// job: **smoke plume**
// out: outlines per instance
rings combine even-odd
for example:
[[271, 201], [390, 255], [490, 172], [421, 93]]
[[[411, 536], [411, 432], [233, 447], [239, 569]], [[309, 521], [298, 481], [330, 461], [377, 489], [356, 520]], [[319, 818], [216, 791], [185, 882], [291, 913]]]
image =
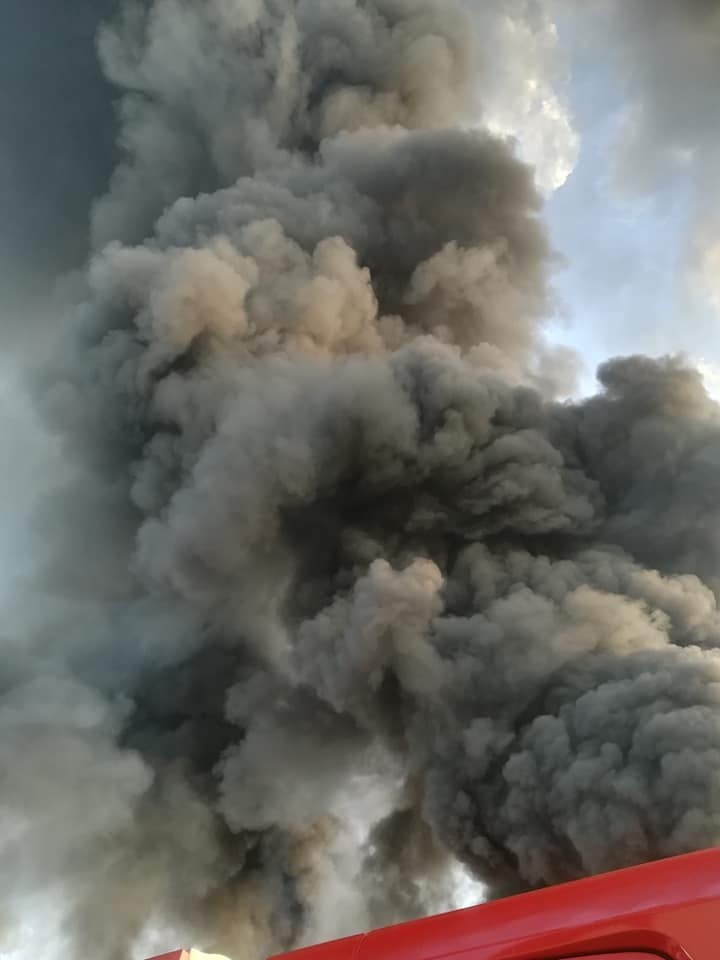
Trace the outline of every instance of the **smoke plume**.
[[601, 368], [601, 393], [581, 403], [560, 402], [568, 361], [545, 343], [542, 327], [553, 302], [547, 279], [553, 260], [532, 175], [507, 143], [476, 129], [482, 52], [469, 11], [454, 0], [158, 0], [125, 4], [99, 33], [103, 71], [117, 89], [122, 157], [92, 217], [92, 246], [80, 301], [66, 319], [63, 356], [33, 384], [46, 423], [58, 433], [72, 477], [48, 498], [37, 523], [46, 545], [31, 601], [8, 602], [0, 672], [1, 902], [62, 898], [61, 929], [77, 955], [123, 960], [161, 930], [240, 958], [416, 914], [448, 903], [454, 866], [461, 862], [497, 895], [714, 844], [720, 840], [720, 643], [717, 472], [720, 461], [720, 415], [696, 372], [674, 359], [625, 358]]

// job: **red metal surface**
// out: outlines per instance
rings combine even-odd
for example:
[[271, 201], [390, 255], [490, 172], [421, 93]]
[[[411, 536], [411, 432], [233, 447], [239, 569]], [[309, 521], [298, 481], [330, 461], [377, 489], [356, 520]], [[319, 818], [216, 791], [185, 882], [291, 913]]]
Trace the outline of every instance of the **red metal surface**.
[[612, 960], [652, 960], [652, 953], [677, 960], [716, 960], [720, 942], [720, 849], [714, 849], [565, 884], [471, 908], [387, 928], [283, 955], [284, 960], [441, 960], [560, 960], [613, 954]]
[[184, 950], [177, 950], [172, 952], [163, 954], [149, 959], [150, 960], [189, 960], [189, 954]]
[[[720, 938], [720, 848], [548, 888], [527, 894], [294, 951], [271, 960], [645, 960], [716, 960]], [[181, 949], [151, 960], [189, 960], [189, 955]]]

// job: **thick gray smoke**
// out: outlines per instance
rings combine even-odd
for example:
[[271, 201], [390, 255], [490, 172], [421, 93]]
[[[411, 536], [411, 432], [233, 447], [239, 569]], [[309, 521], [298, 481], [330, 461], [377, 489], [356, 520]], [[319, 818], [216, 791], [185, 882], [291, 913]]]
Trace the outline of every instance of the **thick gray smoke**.
[[471, 128], [479, 64], [470, 15], [448, 0], [157, 0], [131, 5], [99, 37], [104, 70], [121, 91], [123, 159], [93, 217], [93, 251], [65, 358], [36, 384], [40, 407], [62, 440], [75, 474], [39, 518], [49, 550], [33, 605], [6, 616], [0, 707], [3, 903], [62, 895], [64, 929], [77, 955], [126, 960], [139, 938], [167, 929], [239, 958], [435, 908], [447, 900], [453, 863], [462, 862], [499, 894], [709, 845], [720, 841], [720, 643], [717, 472], [720, 461], [720, 413], [695, 372], [672, 359], [629, 358], [604, 365], [599, 396], [575, 405], [552, 399], [567, 364], [544, 344], [542, 325], [551, 308], [545, 277], [552, 260], [531, 175], [506, 144]]

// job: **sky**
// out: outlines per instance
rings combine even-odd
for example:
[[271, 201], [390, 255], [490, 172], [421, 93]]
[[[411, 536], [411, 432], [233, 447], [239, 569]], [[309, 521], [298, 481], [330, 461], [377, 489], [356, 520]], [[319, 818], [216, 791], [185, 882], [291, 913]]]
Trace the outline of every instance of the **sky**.
[[[696, 85], [713, 80], [715, 67], [681, 49], [667, 64], [669, 74], [677, 79], [678, 98], [687, 97], [687, 113], [695, 116], [672, 143], [674, 115], [657, 119], [658, 129], [647, 129], [646, 115], [659, 108], [648, 79], [633, 62], [647, 43], [651, 56], [662, 57], [662, 46], [683, 33], [682, 8], [701, 7], [711, 22], [698, 24], [697, 31], [705, 29], [706, 56], [717, 48], [717, 14], [709, 4], [659, 4], [655, 39], [644, 37], [628, 11], [642, 6], [592, 0], [588, 3], [506, 3], [498, 59], [509, 59], [508, 74], [485, 114], [491, 125], [518, 138], [520, 154], [534, 164], [546, 199], [545, 215], [555, 247], [563, 261], [554, 278], [559, 301], [552, 325], [554, 338], [576, 350], [582, 363], [581, 394], [595, 391], [594, 369], [607, 357], [637, 352], [652, 355], [681, 352], [705, 367], [710, 383], [720, 359], [720, 341], [716, 335], [719, 304], [714, 280], [718, 263], [712, 259], [714, 228], [699, 250], [691, 250], [708, 184], [705, 169], [715, 151], [713, 118], [703, 107]], [[624, 168], [634, 135], [638, 140], [633, 169]], [[693, 262], [706, 250], [703, 269]]]
[[[74, 354], [68, 330], [81, 318], [76, 301], [87, 280], [105, 313], [100, 320], [111, 322], [127, 276], [138, 282], [131, 294], [141, 300], [146, 276], [141, 255], [148, 252], [140, 242], [138, 260], [123, 261], [116, 240], [142, 242], [145, 216], [152, 222], [164, 213], [159, 232], [166, 237], [185, 236], [183, 230], [213, 213], [213, 187], [222, 186], [232, 202], [243, 163], [252, 171], [259, 193], [267, 187], [264, 168], [256, 170], [222, 123], [222, 104], [207, 103], [201, 88], [204, 81], [231, 97], [255, 90], [244, 73], [224, 86], [209, 68], [205, 73], [202, 46], [193, 44], [195, 27], [204, 38], [202, 15], [187, 23], [178, 16], [168, 49], [176, 42], [187, 60], [168, 58], [161, 36], [144, 61], [133, 44], [135, 20], [143, 7], [118, 0], [9, 0], [0, 41], [0, 600], [6, 633], [38, 626], [45, 598], [38, 595], [28, 612], [27, 596], [17, 589], [46, 564], [54, 563], [55, 583], [70, 584], [79, 608], [96, 585], [114, 577], [115, 548], [122, 564], [126, 516], [117, 504], [112, 472], [129, 469], [137, 502], [152, 516], [156, 496], [162, 498], [175, 451], [165, 435], [157, 438], [158, 463], [128, 465], [107, 439], [117, 425], [104, 406], [88, 411], [87, 396], [96, 397], [89, 387], [87, 395], [56, 391], [57, 418], [67, 429], [55, 432], [42, 425], [35, 406], [47, 383], [47, 362], [65, 358], [66, 350], [83, 386], [107, 385], [103, 377], [110, 369], [121, 386], [143, 376], [128, 363], [126, 368], [100, 367], [96, 382], [90, 372], [85, 382], [85, 357]], [[709, 394], [720, 400], [720, 339], [717, 335], [720, 306], [720, 127], [716, 117], [716, 93], [720, 79], [720, 3], [713, 0], [522, 0], [456, 0], [469, 11], [482, 57], [474, 83], [476, 113], [457, 121], [457, 127], [487, 129], [508, 141], [519, 158], [531, 166], [542, 204], [541, 213], [553, 249], [552, 294], [546, 301], [542, 293], [543, 325], [551, 345], [571, 352], [574, 378], [559, 377], [557, 391], [560, 398], [588, 397], [598, 392], [597, 366], [619, 355], [639, 354], [654, 357], [680, 353], [700, 370]], [[125, 598], [123, 576], [88, 618], [72, 622], [70, 613], [68, 675], [81, 663], [80, 677], [90, 676], [97, 665], [85, 666], [85, 633], [97, 630], [101, 645], [112, 651], [114, 632], [132, 623], [146, 645], [156, 657], [171, 656], [164, 644], [164, 628], [172, 633], [175, 615], [152, 607], [167, 563], [173, 583], [183, 600], [179, 617], [197, 608], [214, 623], [205, 597], [202, 563], [173, 566], [176, 544], [168, 532], [163, 543], [160, 522], [145, 530], [144, 553], [133, 568], [122, 568], [129, 581], [144, 562], [160, 571], [152, 570], [147, 606], [114, 620]], [[58, 710], [69, 709], [74, 724], [101, 729], [97, 749], [101, 762], [107, 741], [115, 751], [116, 728], [123, 727], [126, 705], [124, 690], [109, 707], [101, 698], [112, 685], [109, 676], [126, 668], [130, 677], [137, 664], [117, 664], [111, 655], [98, 669], [101, 680], [74, 713], [61, 694]], [[350, 318], [362, 326], [368, 302], [367, 279], [344, 249], [330, 243], [313, 253], [312, 268], [327, 270], [318, 283], [301, 292], [308, 298], [326, 285], [334, 294], [345, 289], [333, 271], [350, 284], [362, 308]], [[145, 323], [156, 307], [162, 315], [151, 333], [180, 335], [173, 325], [178, 315], [192, 324], [195, 288], [182, 286], [181, 270], [169, 265], [167, 286], [148, 297], [152, 309], [140, 314]], [[347, 605], [343, 596], [329, 611], [327, 619], [355, 616], [362, 630], [362, 603], [378, 591], [378, 605], [387, 604], [406, 590], [431, 590], [435, 573], [420, 566], [413, 567], [420, 588], [410, 575], [402, 584], [385, 584], [381, 575], [360, 582], [358, 609]], [[232, 300], [234, 290], [223, 268], [238, 262], [225, 250], [211, 249], [205, 260], [185, 261], [189, 275], [211, 265], [213, 286]], [[0, 959], [5, 960], [35, 960], [30, 945], [39, 934], [32, 909], [26, 909], [20, 929], [21, 945], [11, 950], [2, 946], [3, 911], [0, 903]], [[83, 456], [103, 475], [96, 501], [79, 481], [75, 495], [50, 501], [46, 493], [62, 481], [70, 486], [86, 467]], [[482, 887], [456, 864], [454, 902], [464, 905], [481, 896]], [[286, 171], [278, 160], [283, 144], [279, 140], [275, 187], [303, 189], [303, 156]], [[208, 7], [229, 19], [241, 9], [249, 16], [265, 5], [261, 0], [214, 0]], [[143, 112], [142, 99], [127, 94], [145, 83], [166, 97], [172, 109]], [[250, 254], [266, 269], [263, 253], [265, 240], [259, 233], [242, 235], [250, 250], [240, 267], [261, 274]], [[437, 268], [442, 288], [443, 269], [462, 275], [462, 265], [431, 258], [417, 267], [421, 280]], [[302, 459], [293, 460], [293, 446], [280, 444], [269, 453], [261, 446], [258, 460], [264, 463], [287, 456], [289, 473]], [[327, 134], [329, 179], [349, 160], [333, 142], [333, 132]], [[569, 499], [581, 519], [595, 507], [590, 493], [572, 488]], [[124, 788], [142, 795], [145, 770], [128, 763]], [[290, 243], [285, 251], [294, 283], [309, 267]], [[244, 757], [229, 747], [229, 788], [242, 778]], [[126, 34], [101, 29], [101, 24], [120, 9], [126, 11]], [[45, 890], [37, 893], [43, 932], [53, 925], [55, 905], [44, 903]], [[221, 634], [239, 601], [234, 594], [222, 608], [217, 632]], [[146, 0], [145, 7], [157, 10], [159, 23], [174, 6], [173, 0]], [[393, 811], [402, 790], [394, 783], [377, 807]], [[205, 123], [198, 124], [211, 143], [193, 154], [196, 115]], [[187, 802], [197, 828], [191, 840], [207, 829], [203, 811]], [[148, 165], [122, 166], [123, 149], [149, 159]], [[167, 931], [163, 928], [142, 941], [147, 949], [160, 949]], [[258, 777], [262, 788], [283, 813], [270, 777]], [[438, 109], [421, 70], [417, 85], [432, 108]], [[260, 416], [275, 409], [274, 400], [246, 408]], [[226, 315], [209, 301], [207, 312], [221, 327]], [[207, 180], [213, 185], [207, 198], [193, 206], [192, 196], [203, 191]], [[57, 637], [43, 633], [41, 652], [54, 648]], [[331, 333], [342, 326], [320, 310], [320, 316]], [[264, 821], [249, 801], [245, 812], [252, 823]], [[208, 399], [199, 392], [182, 406], [183, 411]], [[226, 438], [244, 425], [239, 415], [222, 435]], [[181, 534], [193, 537], [196, 529], [181, 516]], [[348, 213], [349, 233], [360, 247], [363, 230], [354, 235], [355, 224]], [[427, 119], [402, 116], [398, 123], [422, 126]], [[691, 555], [689, 572], [701, 569], [705, 559]], [[123, 816], [124, 794], [107, 814]], [[195, 456], [195, 434], [191, 428], [187, 460]], [[185, 67], [199, 89], [185, 89]], [[253, 205], [242, 192], [234, 210]], [[111, 783], [114, 766], [98, 762]], [[275, 737], [274, 717], [268, 718], [265, 732]], [[369, 539], [356, 549], [382, 549]], [[224, 465], [222, 447], [210, 466]], [[372, 162], [360, 150], [358, 168]], [[84, 568], [73, 554], [87, 550]], [[359, 834], [368, 829], [369, 818], [360, 818]], [[59, 845], [49, 851], [61, 861], [64, 854]], [[326, 389], [332, 403], [336, 386], [333, 380]], [[310, 141], [317, 133], [311, 125], [303, 132]], [[430, 0], [418, 0], [418, 5], [441, 9]], [[207, 570], [222, 562], [211, 553]], [[54, 412], [45, 404], [45, 421], [52, 421]], [[421, 288], [418, 311], [422, 329], [423, 305]], [[338, 293], [339, 315], [348, 307]], [[272, 297], [265, 291], [267, 311], [273, 308]], [[298, 469], [298, 484], [311, 483]], [[316, 9], [327, 12], [329, 6], [317, 0]], [[306, 523], [322, 526], [314, 513]], [[474, 735], [482, 742], [483, 729], [474, 728]], [[200, 103], [186, 108], [185, 96]], [[224, 713], [215, 719], [221, 729], [226, 718]], [[433, 128], [440, 126], [434, 114], [428, 124]], [[309, 806], [316, 800], [312, 789], [308, 789]], [[518, 216], [526, 214], [524, 194]], [[168, 390], [167, 405], [178, 399]], [[671, 574], [677, 573], [673, 560], [667, 564]], [[357, 0], [358, 7], [364, 9], [370, 0]], [[10, 702], [10, 721], [18, 716]], [[519, 364], [526, 359], [521, 341]], [[285, 395], [279, 387], [278, 410]], [[299, 5], [307, 12], [314, 0]], [[239, 716], [248, 707], [235, 704]], [[290, 408], [283, 414], [290, 419], [296, 412]], [[361, 536], [352, 528], [348, 540]], [[549, 514], [543, 501], [539, 515]], [[265, 754], [261, 738], [257, 756]], [[103, 566], [103, 551], [108, 555], [107, 568]], [[134, 527], [126, 538], [134, 543]], [[85, 274], [87, 261], [92, 260], [92, 269]], [[43, 554], [50, 541], [50, 559]], [[94, 549], [96, 524], [99, 547]], [[184, 809], [184, 794], [176, 803]], [[212, 139], [216, 124], [221, 134]], [[80, 570], [79, 600], [76, 579]], [[269, 288], [283, 291], [282, 283]], [[308, 595], [318, 588], [311, 582]], [[93, 428], [93, 416], [102, 422]], [[413, 5], [398, 2], [398, 9]], [[374, 236], [372, 223], [366, 236]], [[304, 528], [299, 521], [297, 539]], [[318, 627], [318, 644], [324, 639]], [[192, 489], [183, 503], [192, 500]], [[146, 690], [139, 682], [140, 697]], [[412, 62], [407, 75], [414, 75]]]
[[[712, 336], [703, 336], [714, 305], [692, 298], [684, 288], [683, 262], [688, 221], [693, 216], [694, 196], [687, 172], [679, 170], [646, 197], [622, 190], [613, 180], [612, 160], [627, 107], [627, 93], [613, 75], [608, 61], [574, 43], [573, 31], [580, 28], [579, 17], [558, 20], [558, 41], [569, 57], [566, 105], [578, 142], [578, 158], [566, 181], [550, 193], [547, 200], [547, 216], [554, 242], [565, 261], [555, 280], [565, 316], [557, 317], [557, 337], [577, 350], [584, 364], [583, 390], [594, 390], [594, 369], [609, 356], [636, 352], [653, 355], [681, 351], [712, 366], [720, 360], [719, 345]], [[693, 314], [689, 322], [677, 322], [686, 310]]]

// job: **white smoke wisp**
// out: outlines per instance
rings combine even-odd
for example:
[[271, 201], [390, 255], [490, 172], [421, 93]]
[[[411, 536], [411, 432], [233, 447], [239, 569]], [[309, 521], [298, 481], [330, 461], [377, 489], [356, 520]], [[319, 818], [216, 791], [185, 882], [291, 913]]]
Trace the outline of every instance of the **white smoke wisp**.
[[60, 931], [75, 954], [124, 960], [160, 929], [240, 960], [451, 905], [466, 870], [494, 896], [719, 842], [720, 520], [716, 504], [720, 414], [697, 372], [675, 359], [624, 358], [600, 368], [601, 393], [579, 404], [557, 401], [568, 365], [544, 343], [552, 259], [532, 172], [503, 140], [472, 128], [482, 60], [465, 6], [450, 0], [150, 0], [123, 6], [99, 38], [104, 70], [118, 89], [123, 157], [92, 218], [93, 247], [59, 357], [33, 385], [46, 425], [57, 434], [69, 472], [37, 517], [45, 548], [29, 596], [18, 597], [1, 646], [0, 739], [2, 903], [47, 895], [61, 903]]

